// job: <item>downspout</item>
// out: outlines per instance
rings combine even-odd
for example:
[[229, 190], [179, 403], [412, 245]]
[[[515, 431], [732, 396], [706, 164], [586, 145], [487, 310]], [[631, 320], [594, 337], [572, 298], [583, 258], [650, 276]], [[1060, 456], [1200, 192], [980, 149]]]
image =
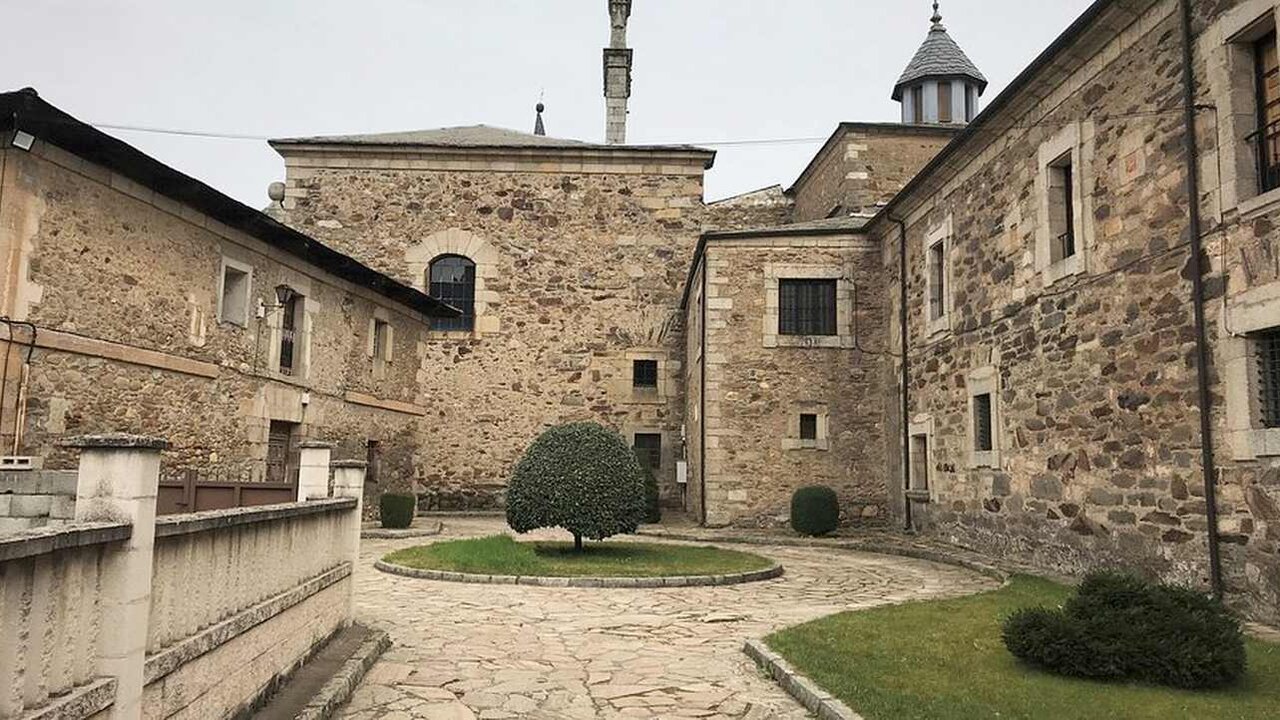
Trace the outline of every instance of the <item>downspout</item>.
[[707, 344], [707, 264], [706, 249], [704, 245], [701, 260], [701, 275], [700, 324], [701, 344], [699, 398], [700, 434], [699, 472], [700, 498], [700, 526], [705, 526], [707, 518], [706, 477], [707, 435], [706, 392]]
[[901, 415], [902, 488], [904, 503], [904, 529], [909, 532], [914, 529], [912, 515], [912, 501], [909, 494], [910, 485], [909, 388], [909, 360], [908, 345], [909, 341], [907, 275], [907, 235], [905, 222], [889, 214], [887, 218], [898, 226], [900, 235], [899, 256], [900, 323]]
[[1205, 297], [1202, 262], [1203, 251], [1201, 238], [1200, 197], [1197, 166], [1199, 158], [1195, 124], [1196, 92], [1193, 62], [1194, 58], [1190, 0], [1179, 0], [1183, 55], [1184, 131], [1191, 257], [1189, 267], [1192, 278], [1193, 306], [1196, 341], [1198, 401], [1200, 418], [1201, 455], [1207, 523], [1210, 582], [1214, 597], [1221, 599], [1224, 590], [1221, 566], [1216, 494], [1216, 478], [1211, 417], [1212, 403], [1209, 382], [1209, 355], [1204, 307]]

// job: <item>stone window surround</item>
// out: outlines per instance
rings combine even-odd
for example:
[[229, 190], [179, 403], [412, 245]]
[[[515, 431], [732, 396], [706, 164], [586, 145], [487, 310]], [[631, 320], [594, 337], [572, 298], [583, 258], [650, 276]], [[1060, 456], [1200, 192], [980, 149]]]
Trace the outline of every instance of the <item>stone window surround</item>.
[[[254, 270], [252, 264], [236, 260], [224, 255], [221, 259], [219, 274], [217, 296], [217, 314], [218, 322], [236, 325], [243, 328], [247, 328], [252, 305]], [[228, 268], [238, 271], [246, 275], [246, 280], [244, 292], [244, 304], [243, 317], [239, 318], [228, 317], [224, 310], [223, 304], [227, 272]]]
[[[671, 380], [668, 372], [671, 366], [668, 361], [668, 352], [654, 348], [631, 349], [624, 353], [622, 366], [618, 374], [617, 389], [617, 396], [627, 402], [634, 404], [666, 404], [670, 398]], [[637, 360], [651, 360], [657, 362], [657, 388], [635, 387], [632, 379], [633, 363]]]
[[[766, 263], [764, 269], [765, 307], [762, 322], [763, 348], [793, 347], [806, 348], [850, 349], [854, 347], [852, 306], [853, 284], [850, 271], [843, 264], [816, 264]], [[780, 301], [779, 281], [786, 279], [833, 279], [837, 280], [836, 297], [836, 335], [826, 336], [800, 335], [782, 335], [779, 331]]]
[[[941, 224], [931, 230], [925, 235], [923, 245], [924, 269], [924, 292], [922, 310], [926, 336], [930, 338], [951, 331], [954, 305], [953, 300], [954, 285], [952, 264], [951, 260], [953, 243], [953, 217], [949, 214]], [[931, 318], [931, 301], [933, 287], [931, 263], [931, 249], [941, 242], [943, 246], [943, 314], [937, 318]]]
[[1257, 164], [1253, 147], [1245, 138], [1258, 129], [1253, 49], [1252, 42], [1270, 27], [1275, 27], [1280, 2], [1273, 0], [1246, 0], [1222, 14], [1202, 35], [1200, 51], [1207, 57], [1210, 102], [1218, 108], [1218, 147], [1221, 153], [1220, 213], [1232, 209], [1247, 217], [1271, 210], [1280, 202], [1280, 188], [1259, 194]]
[[[997, 366], [986, 366], [970, 371], [966, 379], [968, 402], [968, 416], [967, 431], [969, 452], [968, 456], [970, 468], [999, 468], [1001, 464], [1001, 425], [999, 372]], [[978, 451], [974, 449], [976, 440], [974, 436], [975, 420], [975, 397], [984, 394], [991, 394], [991, 415], [992, 449], [988, 451]]]
[[432, 260], [444, 255], [457, 255], [468, 259], [475, 263], [475, 297], [474, 301], [475, 323], [472, 331], [447, 331], [429, 330], [424, 337], [430, 339], [476, 339], [500, 331], [500, 321], [492, 309], [501, 305], [501, 295], [488, 287], [490, 282], [498, 277], [498, 254], [492, 245], [476, 234], [455, 228], [430, 234], [406, 250], [404, 260], [414, 288], [430, 293], [427, 275]]
[[1227, 438], [1234, 460], [1248, 461], [1266, 457], [1280, 457], [1280, 428], [1262, 428], [1256, 357], [1250, 334], [1280, 325], [1280, 281], [1275, 281], [1238, 294], [1230, 299], [1221, 321], [1221, 339], [1218, 352], [1225, 386]]
[[935, 425], [933, 417], [928, 414], [917, 414], [908, 425], [908, 442], [912, 441], [917, 437], [924, 436], [926, 440], [926, 487], [922, 489], [916, 487], [917, 473], [913, 459], [911, 469], [911, 475], [907, 481], [906, 493], [914, 500], [927, 502], [933, 499], [936, 493], [936, 477], [932, 471], [935, 466]]
[[280, 283], [293, 289], [300, 297], [302, 311], [298, 330], [295, 335], [295, 362], [296, 372], [291, 375], [285, 375], [279, 371], [280, 350], [283, 325], [283, 311], [273, 293], [266, 311], [271, 332], [267, 371], [275, 379], [295, 384], [305, 384], [310, 379], [311, 341], [314, 325], [314, 319], [321, 311], [321, 306], [311, 293], [311, 285], [309, 278], [289, 272]]
[[[787, 420], [787, 431], [781, 442], [783, 451], [802, 450], [830, 451], [830, 443], [829, 411], [827, 403], [811, 402], [796, 402], [791, 406]], [[812, 440], [801, 440], [800, 419], [801, 414], [812, 414], [816, 416], [816, 438]]]
[[[1092, 200], [1093, 178], [1091, 163], [1093, 156], [1093, 126], [1091, 122], [1069, 124], [1039, 147], [1037, 172], [1035, 188], [1038, 205], [1038, 218], [1036, 230], [1035, 267], [1043, 276], [1045, 286], [1051, 285], [1065, 278], [1086, 273], [1088, 264], [1088, 252], [1094, 241], [1094, 224], [1092, 216]], [[1072, 169], [1072, 215], [1075, 238], [1075, 254], [1056, 262], [1052, 261], [1053, 238], [1050, 224], [1051, 182], [1053, 164], [1069, 153]]]

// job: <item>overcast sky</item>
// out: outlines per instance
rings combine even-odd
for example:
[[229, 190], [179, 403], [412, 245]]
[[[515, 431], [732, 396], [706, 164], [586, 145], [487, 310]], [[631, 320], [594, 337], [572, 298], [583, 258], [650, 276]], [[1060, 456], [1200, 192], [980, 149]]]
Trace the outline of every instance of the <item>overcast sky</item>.
[[[86, 122], [246, 135], [251, 139], [209, 139], [120, 130], [107, 131], [256, 208], [266, 205], [266, 184], [283, 178], [283, 162], [259, 137], [408, 130], [480, 123], [531, 131], [538, 95], [545, 93], [548, 134], [597, 142], [603, 139], [602, 50], [609, 38], [606, 0], [0, 0], [5, 39], [0, 45], [0, 90], [33, 85], [45, 99]], [[922, 0], [635, 0], [628, 34], [636, 59], [628, 140], [637, 144], [825, 138], [841, 120], [898, 121], [891, 86], [927, 34], [931, 1]], [[992, 82], [983, 100], [989, 100], [1090, 4], [1088, 0], [944, 0], [941, 8], [949, 31]], [[821, 141], [723, 146], [707, 181], [708, 200], [795, 179]]]

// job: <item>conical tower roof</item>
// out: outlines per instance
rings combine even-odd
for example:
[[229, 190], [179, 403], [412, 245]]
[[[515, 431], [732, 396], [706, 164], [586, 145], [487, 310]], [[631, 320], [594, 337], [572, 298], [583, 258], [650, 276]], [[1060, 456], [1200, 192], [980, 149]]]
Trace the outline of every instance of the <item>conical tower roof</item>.
[[987, 85], [987, 80], [970, 59], [951, 37], [943, 24], [937, 3], [935, 2], [931, 28], [924, 42], [908, 65], [895, 85], [892, 96], [894, 100], [901, 101], [904, 87], [925, 79], [936, 78], [967, 78], [977, 83], [979, 94], [983, 92]]

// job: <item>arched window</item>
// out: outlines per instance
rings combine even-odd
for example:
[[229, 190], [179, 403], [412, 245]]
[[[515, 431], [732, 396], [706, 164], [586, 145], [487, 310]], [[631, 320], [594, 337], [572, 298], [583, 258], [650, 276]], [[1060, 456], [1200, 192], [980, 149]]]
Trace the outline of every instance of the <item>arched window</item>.
[[475, 286], [475, 263], [467, 258], [455, 255], [443, 255], [434, 259], [430, 264], [428, 271], [429, 289], [430, 295], [462, 311], [462, 315], [455, 318], [433, 318], [432, 329], [443, 331], [473, 331], [475, 316], [474, 306]]

